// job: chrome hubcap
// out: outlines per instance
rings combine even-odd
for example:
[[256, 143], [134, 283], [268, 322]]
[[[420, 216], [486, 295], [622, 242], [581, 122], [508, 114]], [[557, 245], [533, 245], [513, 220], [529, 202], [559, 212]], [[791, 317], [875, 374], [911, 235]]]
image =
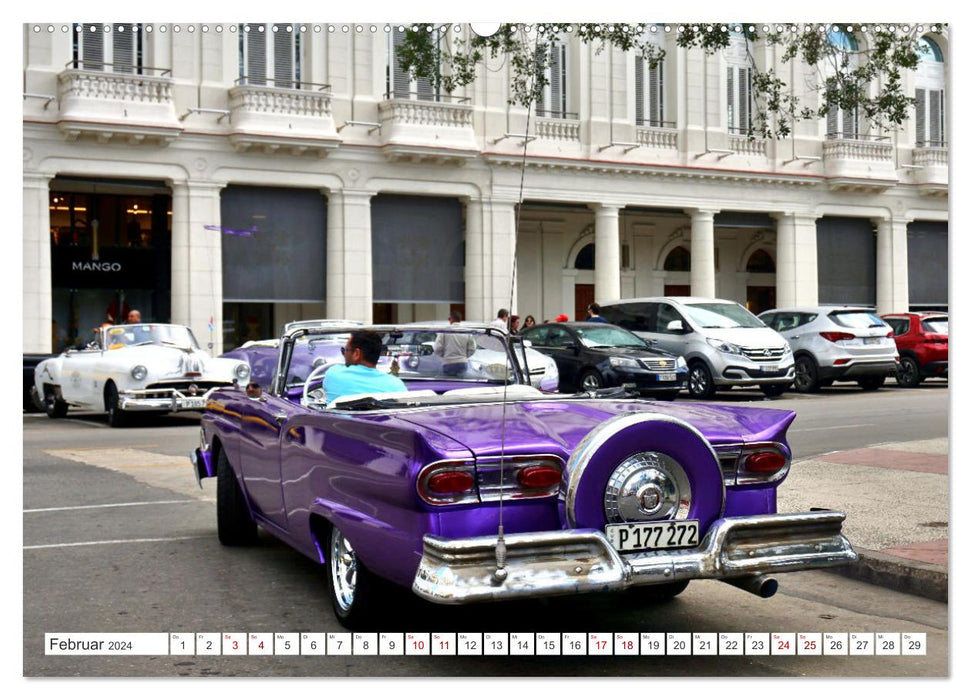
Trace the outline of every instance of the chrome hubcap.
[[684, 519], [687, 515], [691, 504], [691, 492], [690, 483], [682, 466], [668, 454], [656, 452], [643, 452], [634, 455], [623, 461], [612, 473], [606, 485], [604, 495], [604, 507], [607, 523], [618, 523], [657, 520]]
[[708, 385], [707, 378], [703, 369], [699, 368], [695, 368], [691, 370], [689, 381], [691, 392], [699, 394], [704, 393], [707, 389]]
[[589, 374], [583, 378], [582, 386], [584, 390], [594, 390], [600, 388], [600, 383], [595, 375]]
[[795, 373], [795, 382], [798, 388], [804, 388], [810, 385], [812, 380], [810, 371], [808, 366], [805, 361], [801, 361], [796, 364]]
[[353, 549], [347, 540], [337, 528], [332, 529], [330, 566], [331, 580], [335, 599], [341, 610], [346, 611], [353, 605], [356, 587], [357, 560]]

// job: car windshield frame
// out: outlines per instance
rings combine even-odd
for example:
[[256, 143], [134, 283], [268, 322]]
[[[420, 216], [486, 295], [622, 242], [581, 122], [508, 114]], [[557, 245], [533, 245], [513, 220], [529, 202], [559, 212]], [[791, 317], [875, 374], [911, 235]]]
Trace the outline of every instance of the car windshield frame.
[[[680, 308], [690, 320], [705, 329], [761, 328], [768, 327], [760, 319], [739, 304], [732, 302], [691, 302], [679, 304]], [[730, 325], [726, 325], [726, 321], [731, 322]]]
[[845, 309], [837, 309], [829, 312], [827, 316], [832, 322], [839, 326], [852, 329], [860, 330], [871, 328], [878, 328], [889, 327], [885, 320], [879, 317], [874, 311], [866, 309], [850, 308]]
[[[413, 356], [414, 349], [418, 349], [417, 358], [428, 357], [427, 351], [423, 357], [420, 348], [409, 349], [398, 346], [392, 358], [399, 361], [398, 377], [408, 382], [447, 381], [476, 386], [495, 386], [529, 384], [525, 361], [525, 348], [519, 343], [520, 352], [514, 352], [512, 346], [517, 344], [503, 330], [492, 326], [467, 324], [457, 325], [416, 324], [398, 325], [301, 326], [293, 328], [281, 338], [279, 359], [270, 393], [282, 397], [290, 390], [305, 383], [306, 377], [294, 382], [290, 370], [295, 350], [302, 343], [316, 342], [327, 345], [343, 347], [352, 332], [362, 330], [372, 330], [382, 336], [384, 348], [378, 367], [387, 366], [387, 353], [389, 336], [397, 335], [401, 338], [422, 333], [437, 334], [464, 334], [474, 336], [479, 351], [484, 350], [504, 353], [506, 363], [501, 363], [501, 355], [484, 368], [474, 368], [474, 374], [465, 376], [450, 376], [440, 372], [433, 375], [424, 375], [407, 366], [404, 360]], [[488, 372], [503, 364], [509, 370], [506, 378]], [[341, 357], [335, 364], [344, 364]]]
[[157, 345], [167, 347], [189, 348], [196, 350], [202, 349], [189, 327], [176, 324], [148, 323], [110, 325], [103, 329], [104, 337], [103, 347], [107, 349], [118, 349], [118, 347], [134, 347], [146, 345]]
[[[571, 329], [585, 348], [626, 348], [633, 347], [647, 349], [650, 345], [645, 341], [627, 330], [611, 324], [590, 324], [592, 325], [579, 327], [575, 326]], [[624, 343], [605, 343], [600, 341], [609, 339], [601, 337], [599, 340], [597, 336], [604, 336], [608, 334], [631, 341]]]

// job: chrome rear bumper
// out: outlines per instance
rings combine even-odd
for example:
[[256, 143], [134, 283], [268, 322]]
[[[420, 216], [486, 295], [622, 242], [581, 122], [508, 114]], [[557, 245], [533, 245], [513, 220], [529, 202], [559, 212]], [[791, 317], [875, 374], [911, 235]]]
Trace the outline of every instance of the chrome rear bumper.
[[505, 578], [496, 577], [495, 536], [448, 540], [429, 535], [424, 536], [423, 556], [411, 588], [420, 596], [435, 603], [456, 604], [493, 600], [620, 590], [630, 587], [694, 579], [730, 579], [841, 565], [855, 561], [858, 557], [841, 531], [845, 514], [833, 511], [722, 518], [714, 522], [700, 545], [696, 549], [619, 553], [611, 546], [602, 532], [590, 529], [518, 534], [505, 536], [506, 555]]
[[163, 411], [176, 412], [182, 410], [204, 410], [209, 394], [216, 389], [211, 389], [202, 394], [196, 395], [188, 395], [176, 389], [150, 389], [148, 390], [133, 390], [124, 392], [119, 395], [119, 407], [125, 411]]

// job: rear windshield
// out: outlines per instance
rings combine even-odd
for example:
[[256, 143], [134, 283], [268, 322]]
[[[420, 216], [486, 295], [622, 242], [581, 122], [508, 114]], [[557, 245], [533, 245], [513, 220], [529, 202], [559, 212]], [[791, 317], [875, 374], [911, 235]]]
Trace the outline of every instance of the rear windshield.
[[686, 312], [695, 323], [703, 328], [756, 328], [765, 327], [764, 323], [744, 308], [734, 303], [696, 303], [683, 306]]
[[948, 317], [940, 317], [938, 318], [929, 318], [922, 320], [922, 327], [925, 332], [946, 335], [948, 334]]
[[829, 318], [839, 325], [845, 327], [859, 329], [866, 328], [883, 327], [887, 325], [886, 323], [872, 312], [864, 310], [847, 310], [845, 311], [835, 311], [828, 314]]

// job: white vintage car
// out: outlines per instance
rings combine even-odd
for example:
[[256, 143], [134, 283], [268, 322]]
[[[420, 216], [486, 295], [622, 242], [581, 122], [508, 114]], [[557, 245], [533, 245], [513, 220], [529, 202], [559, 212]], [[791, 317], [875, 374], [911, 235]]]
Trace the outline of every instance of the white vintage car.
[[64, 417], [69, 409], [107, 410], [111, 427], [124, 426], [131, 412], [164, 412], [203, 409], [209, 392], [217, 388], [247, 381], [251, 372], [248, 364], [239, 360], [213, 358], [201, 349], [189, 327], [169, 324], [141, 323], [106, 327], [96, 330], [94, 340], [85, 347], [69, 349], [60, 355], [41, 362], [36, 368], [34, 378], [37, 395], [43, 399], [48, 415], [53, 418]]

